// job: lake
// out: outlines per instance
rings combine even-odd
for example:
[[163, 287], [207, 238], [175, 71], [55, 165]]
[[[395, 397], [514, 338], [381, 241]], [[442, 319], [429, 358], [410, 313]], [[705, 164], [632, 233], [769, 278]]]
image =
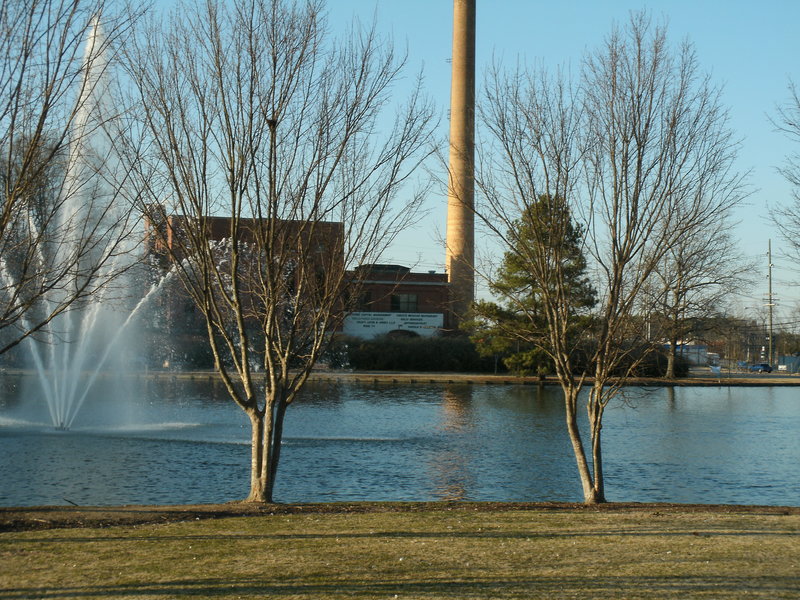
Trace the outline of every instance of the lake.
[[[575, 463], [565, 428], [563, 404], [558, 387], [319, 383], [309, 386], [299, 401], [287, 410], [283, 452], [274, 498], [280, 502], [479, 500], [508, 501], [583, 501]], [[116, 402], [120, 387], [115, 380], [96, 386], [70, 432], [53, 431], [24, 385], [7, 386], [0, 403], [0, 506], [216, 503], [245, 498], [249, 486], [249, 423], [218, 383], [178, 381], [144, 381], [130, 401]], [[607, 409], [603, 434], [608, 501], [800, 505], [800, 393], [793, 387], [681, 387], [677, 388], [631, 388]]]

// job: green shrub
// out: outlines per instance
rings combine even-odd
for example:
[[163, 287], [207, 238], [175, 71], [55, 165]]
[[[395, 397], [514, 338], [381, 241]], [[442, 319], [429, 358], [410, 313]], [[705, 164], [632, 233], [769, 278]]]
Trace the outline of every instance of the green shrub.
[[383, 336], [369, 340], [363, 340], [352, 338], [339, 338], [332, 345], [327, 356], [332, 366], [342, 365], [342, 353], [347, 357], [347, 366], [359, 370], [412, 371], [417, 372], [494, 372], [494, 360], [490, 357], [481, 357], [470, 340], [461, 336], [447, 336], [404, 338]]
[[[518, 353], [516, 361], [505, 357], [498, 361], [492, 356], [481, 356], [472, 341], [467, 336], [448, 336], [399, 338], [384, 336], [368, 340], [339, 336], [332, 343], [322, 361], [332, 368], [350, 368], [358, 370], [422, 372], [457, 372], [494, 373], [497, 365], [517, 375], [534, 375], [552, 372], [552, 364], [542, 352]], [[639, 377], [663, 377], [666, 372], [667, 359], [664, 353], [657, 350], [650, 351], [644, 346], [630, 350], [629, 361], [638, 360], [646, 353], [632, 375]], [[591, 349], [575, 350], [574, 362], [576, 375], [582, 373], [587, 367]], [[687, 377], [689, 372], [689, 363], [680, 356], [676, 357], [675, 372], [676, 377]], [[618, 374], [624, 373], [628, 367], [621, 367]]]

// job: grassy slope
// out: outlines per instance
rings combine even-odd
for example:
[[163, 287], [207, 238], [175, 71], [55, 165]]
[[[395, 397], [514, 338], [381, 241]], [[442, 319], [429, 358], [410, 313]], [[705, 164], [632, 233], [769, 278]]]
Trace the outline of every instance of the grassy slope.
[[467, 507], [385, 512], [284, 514], [95, 528], [12, 531], [0, 534], [0, 599], [39, 597], [67, 598], [169, 598], [179, 596], [202, 598], [272, 597], [279, 598], [731, 598], [795, 598], [800, 596], [800, 513], [748, 513], [676, 509], [663, 512], [654, 507], [631, 510], [474, 510]]

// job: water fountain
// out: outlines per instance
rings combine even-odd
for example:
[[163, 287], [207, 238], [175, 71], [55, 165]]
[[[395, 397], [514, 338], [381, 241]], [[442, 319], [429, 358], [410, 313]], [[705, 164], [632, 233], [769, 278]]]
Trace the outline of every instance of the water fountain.
[[[40, 336], [28, 338], [28, 348], [40, 391], [47, 405], [53, 427], [61, 432], [70, 429], [98, 375], [105, 370], [119, 372], [124, 366], [119, 350], [129, 324], [155, 290], [155, 285], [147, 294], [137, 293], [134, 281], [138, 259], [136, 249], [141, 239], [132, 223], [132, 210], [123, 200], [118, 187], [120, 163], [115, 154], [110, 125], [114, 118], [109, 89], [109, 62], [106, 55], [108, 50], [98, 16], [90, 24], [84, 53], [82, 85], [71, 133], [67, 169], [60, 201], [55, 239], [42, 249], [39, 257], [43, 264], [75, 264], [74, 280], [52, 291], [42, 299], [44, 312], [51, 314], [74, 289], [85, 286], [87, 293], [54, 319]], [[130, 355], [132, 339], [125, 339], [125, 347]]]

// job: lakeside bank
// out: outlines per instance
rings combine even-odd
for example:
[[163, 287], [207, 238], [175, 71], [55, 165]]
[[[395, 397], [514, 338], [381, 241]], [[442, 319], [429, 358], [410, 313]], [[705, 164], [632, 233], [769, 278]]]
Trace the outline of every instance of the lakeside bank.
[[[534, 385], [559, 386], [555, 377], [525, 377], [506, 374], [500, 375], [460, 373], [426, 373], [346, 371], [315, 371], [309, 379], [313, 381], [331, 382], [441, 384], [494, 385]], [[791, 386], [800, 385], [800, 376], [796, 375], [762, 374], [749, 376], [743, 373], [724, 373], [719, 377], [697, 373], [688, 377], [670, 380], [661, 378], [629, 378], [625, 385], [648, 387], [720, 386], [746, 387], [744, 386]], [[587, 377], [587, 385], [593, 380]]]
[[[352, 382], [362, 384], [448, 384], [512, 386], [559, 386], [556, 377], [519, 376], [503, 374], [432, 372], [367, 371], [333, 370], [320, 369], [312, 372], [308, 380], [314, 382], [337, 383]], [[734, 372], [722, 373], [719, 377], [696, 369], [689, 377], [675, 379], [632, 377], [626, 381], [626, 386], [657, 387], [737, 387], [800, 386], [800, 374], [753, 374]], [[128, 372], [125, 376], [135, 379], [139, 378], [157, 381], [212, 381], [219, 380], [218, 372], [211, 370], [147, 370]], [[36, 375], [33, 371], [21, 369], [4, 369], [2, 374], [19, 376]], [[120, 377], [120, 373], [101, 373], [98, 378]], [[587, 377], [587, 385], [593, 380]]]
[[[512, 386], [516, 385], [531, 386], [559, 386], [558, 380], [553, 377], [517, 376], [507, 374], [455, 373], [440, 373], [377, 371], [356, 371], [316, 370], [309, 377], [310, 382], [376, 384], [454, 384]], [[649, 387], [726, 386], [732, 387], [800, 386], [800, 376], [771, 374], [753, 375], [738, 373], [728, 373], [718, 378], [714, 376], [697, 374], [684, 378], [670, 380], [661, 378], [629, 378], [625, 385]], [[159, 380], [172, 378], [194, 380], [213, 380], [219, 377], [214, 371], [193, 371], [170, 372], [151, 371], [141, 375]], [[591, 378], [587, 378], [587, 384], [591, 384]]]
[[0, 507], [0, 532], [82, 528], [129, 527], [140, 525], [244, 517], [269, 517], [291, 515], [349, 515], [381, 513], [413, 513], [439, 511], [446, 513], [526, 512], [556, 512], [582, 514], [628, 513], [649, 514], [717, 514], [773, 516], [800, 516], [800, 506], [610, 502], [592, 505], [569, 502], [491, 502], [469, 501], [394, 502], [269, 503], [265, 504], [232, 501], [219, 504], [169, 505], [75, 506], [66, 505], [21, 507]]

